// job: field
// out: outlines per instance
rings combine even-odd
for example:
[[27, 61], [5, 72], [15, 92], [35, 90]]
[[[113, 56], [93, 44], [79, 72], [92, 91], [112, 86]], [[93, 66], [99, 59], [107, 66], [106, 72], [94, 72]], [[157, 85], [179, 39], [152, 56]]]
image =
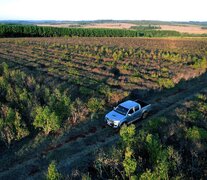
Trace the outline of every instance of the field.
[[[16, 110], [25, 124], [13, 133], [22, 132], [20, 138], [4, 138], [4, 144], [2, 143], [0, 163], [4, 165], [0, 167], [0, 179], [12, 178], [23, 179], [27, 178], [38, 179], [43, 177], [50, 162], [56, 160], [58, 169], [67, 179], [78, 178], [86, 172], [92, 172], [94, 160], [98, 151], [103, 148], [110, 147], [120, 138], [119, 134], [105, 125], [104, 114], [110, 110], [118, 103], [130, 98], [141, 98], [153, 104], [154, 109], [149, 118], [136, 124], [137, 132], [154, 118], [164, 116], [169, 119], [169, 127], [177, 113], [176, 108], [181, 107], [188, 110], [194, 107], [191, 102], [195, 102], [198, 94], [206, 95], [207, 69], [207, 38], [202, 38], [77, 38], [0, 38], [0, 63], [6, 63], [8, 68], [0, 68], [0, 82], [1, 86], [0, 93], [1, 101], [0, 105], [2, 114], [5, 108]], [[51, 126], [49, 130], [44, 128], [41, 124], [35, 123], [37, 119], [38, 107], [43, 113], [48, 106], [48, 115], [62, 122], [57, 126]], [[197, 126], [206, 130], [206, 118], [201, 125], [193, 124], [194, 129], [186, 125], [189, 135]], [[169, 138], [176, 133], [168, 133], [164, 127], [161, 133], [166, 133], [166, 139], [162, 139], [163, 144], [167, 144]], [[205, 167], [198, 170], [199, 177], [203, 178], [207, 175]], [[205, 139], [200, 143], [204, 148], [200, 151], [204, 159], [205, 146]], [[94, 177], [101, 178], [97, 171]], [[10, 90], [3, 89], [3, 85], [7, 86]], [[104, 178], [113, 178], [109, 174]], [[180, 125], [176, 124], [174, 132]], [[189, 170], [192, 178], [194, 172]], [[59, 103], [59, 105], [54, 104], [54, 100]], [[198, 167], [205, 166], [199, 163]], [[5, 125], [4, 131], [9, 127]], [[187, 177], [187, 172], [182, 176]], [[202, 115], [207, 111], [203, 110]], [[189, 163], [186, 159], [185, 163]]]
[[181, 26], [183, 25], [177, 26], [161, 25], [161, 29], [164, 30], [174, 30], [182, 33], [197, 34], [206, 34], [207, 32], [207, 30], [206, 29], [202, 29], [202, 27], [200, 26], [191, 25]]
[[[130, 29], [134, 26], [139, 26], [143, 24], [136, 23], [132, 24], [134, 23], [90, 23], [88, 24], [83, 24], [85, 25], [79, 24], [36, 24], [39, 26], [59, 27], [74, 27], [91, 28], [100, 28], [117, 29]], [[181, 33], [198, 34], [206, 34], [207, 32], [207, 30], [198, 25], [180, 24], [164, 25], [166, 24], [154, 24], [153, 22], [153, 25], [160, 26], [160, 30], [168, 30], [177, 31]], [[147, 26], [149, 25], [145, 24], [143, 25]]]

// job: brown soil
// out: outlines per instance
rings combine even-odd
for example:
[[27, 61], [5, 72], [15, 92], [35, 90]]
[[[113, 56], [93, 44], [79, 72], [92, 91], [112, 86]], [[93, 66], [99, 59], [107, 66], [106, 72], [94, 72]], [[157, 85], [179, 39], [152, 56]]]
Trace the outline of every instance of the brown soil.
[[162, 30], [173, 30], [183, 33], [198, 34], [205, 34], [207, 33], [207, 29], [201, 29], [201, 27], [199, 26], [180, 26], [166, 25], [162, 25], [160, 26]]

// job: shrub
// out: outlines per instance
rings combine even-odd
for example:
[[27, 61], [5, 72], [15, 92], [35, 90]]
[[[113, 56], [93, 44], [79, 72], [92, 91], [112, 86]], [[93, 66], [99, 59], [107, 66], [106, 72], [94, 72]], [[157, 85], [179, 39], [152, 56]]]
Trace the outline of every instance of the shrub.
[[168, 154], [168, 158], [170, 163], [169, 164], [170, 169], [172, 172], [173, 173], [177, 171], [178, 171], [181, 166], [182, 162], [182, 158], [180, 154], [171, 146], [169, 146], [167, 150]]
[[86, 174], [82, 174], [82, 175], [81, 179], [84, 180], [91, 180], [92, 179], [89, 174], [90, 173]]
[[199, 140], [206, 139], [207, 137], [207, 131], [205, 129], [196, 127], [194, 125], [194, 127], [187, 129], [186, 136], [189, 140]]
[[207, 69], [207, 61], [205, 57], [201, 58], [203, 59], [195, 59], [194, 61], [193, 68], [198, 69], [205, 69], [203, 70]]
[[153, 118], [148, 121], [148, 122], [144, 124], [145, 129], [149, 130], [150, 131], [154, 131], [152, 132], [156, 131], [156, 133], [158, 129], [163, 125], [167, 123], [167, 119], [164, 117], [156, 117], [158, 118]]
[[123, 166], [127, 176], [127, 177], [131, 178], [129, 177], [134, 174], [136, 170], [137, 164], [136, 160], [137, 159], [133, 158], [133, 151], [130, 147], [126, 147], [125, 156], [125, 158], [123, 162]]
[[158, 81], [159, 86], [162, 88], [168, 88], [166, 89], [173, 88], [175, 85], [173, 81], [171, 80], [173, 79], [169, 79], [159, 78]]
[[60, 180], [61, 179], [61, 175], [57, 170], [55, 161], [52, 161], [49, 165], [48, 170], [46, 175], [46, 179], [49, 180]]
[[194, 122], [199, 120], [202, 119], [202, 115], [201, 112], [194, 110], [192, 110], [187, 113], [187, 117], [189, 121]]
[[207, 114], [207, 103], [203, 102], [199, 102], [201, 103], [198, 103], [198, 108], [197, 106], [198, 111], [202, 113], [206, 116]]
[[206, 102], [205, 101], [207, 100], [207, 96], [203, 94], [200, 93], [195, 96], [199, 99], [198, 100]]
[[54, 112], [51, 112], [51, 111], [47, 105], [46, 107], [42, 108], [44, 107], [37, 107], [35, 110], [35, 116], [33, 124], [35, 127], [36, 128], [42, 128], [45, 133], [45, 134], [49, 134], [51, 131], [55, 131], [60, 128], [60, 121]]
[[0, 106], [0, 139], [4, 141], [7, 146], [9, 146], [13, 140], [19, 140], [25, 137], [29, 134], [29, 132], [24, 121], [22, 121], [20, 114], [16, 111], [9, 107], [5, 105], [4, 104], [1, 108]]
[[133, 124], [132, 124], [129, 126], [123, 125], [120, 130], [120, 135], [123, 142], [126, 147], [129, 146], [131, 146], [134, 142], [135, 144], [135, 133], [136, 133], [135, 129], [135, 125]]
[[94, 113], [98, 111], [103, 109], [104, 107], [104, 101], [96, 98], [90, 98], [87, 104], [87, 106], [90, 112]]
[[56, 89], [53, 91], [55, 92], [50, 95], [48, 104], [50, 109], [55, 112], [55, 113], [61, 121], [62, 121], [66, 120], [69, 116], [70, 114], [70, 110], [71, 102], [69, 97], [63, 93], [62, 95], [61, 92], [57, 89]]
[[165, 180], [169, 179], [168, 174], [168, 163], [165, 159], [164, 161], [159, 161], [154, 167], [154, 171], [148, 170], [147, 168], [146, 173], [145, 171], [142, 175], [141, 173], [140, 179], [145, 180], [151, 179], [154, 180], [161, 179]]
[[0, 63], [0, 76], [2, 76], [4, 74], [8, 74], [8, 66], [4, 61], [1, 65]]
[[167, 160], [167, 152], [162, 146], [156, 137], [151, 134], [148, 134], [146, 137], [145, 143], [146, 141], [146, 147], [150, 156], [151, 162], [155, 165], [159, 164], [161, 162], [166, 162]]
[[88, 112], [88, 110], [85, 104], [78, 98], [71, 104], [71, 115], [69, 119], [71, 124], [73, 125], [83, 120], [87, 116]]
[[140, 180], [155, 180], [156, 179], [155, 175], [150, 171], [152, 170], [147, 169], [146, 172], [145, 171], [142, 175], [141, 173]]

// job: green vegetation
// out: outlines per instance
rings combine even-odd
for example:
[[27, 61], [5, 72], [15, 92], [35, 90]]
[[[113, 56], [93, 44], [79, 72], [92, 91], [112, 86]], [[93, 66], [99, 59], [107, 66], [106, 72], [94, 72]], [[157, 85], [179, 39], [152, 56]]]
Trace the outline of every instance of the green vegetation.
[[39, 85], [43, 82], [37, 80], [32, 76], [28, 76], [23, 72], [19, 70], [10, 70], [7, 64], [3, 63], [0, 66], [0, 100], [0, 126], [1, 134], [0, 139], [8, 146], [15, 140], [19, 140], [27, 136], [31, 133], [33, 133], [32, 125], [35, 128], [41, 128], [47, 134], [60, 128], [65, 120], [70, 116], [70, 112], [71, 104], [70, 99], [67, 93], [62, 93], [57, 89], [51, 90], [43, 85]]
[[159, 78], [158, 81], [159, 86], [162, 88], [173, 88], [175, 86], [174, 82], [170, 79]]
[[152, 25], [148, 24], [150, 25], [142, 25], [136, 26], [132, 26], [131, 29], [140, 30], [148, 30], [161, 29], [161, 27], [159, 26]]
[[55, 131], [59, 129], [61, 124], [59, 121], [58, 117], [57, 117], [53, 111], [52, 113], [48, 106], [47, 106], [43, 108], [41, 107], [37, 107], [35, 111], [36, 111], [35, 114], [36, 114], [34, 120], [33, 124], [35, 127], [36, 128], [40, 127], [41, 128], [42, 128], [45, 133], [48, 134], [52, 131]]
[[143, 29], [139, 30], [131, 30], [111, 29], [96, 29], [76, 28], [63, 28], [47, 27], [43, 27], [27, 25], [0, 25], [0, 37], [57, 37], [66, 36], [71, 37], [75, 36], [84, 37], [160, 37], [177, 36], [181, 36], [180, 32], [173, 31], [157, 30], [159, 31], [153, 30], [147, 30]]
[[[138, 97], [142, 99], [149, 98], [149, 102], [155, 102], [167, 107], [177, 105], [176, 100], [180, 95], [185, 98], [189, 96], [190, 92], [195, 92], [197, 83], [200, 87], [205, 83], [204, 73], [201, 78], [179, 83], [181, 78], [188, 79], [199, 75], [205, 71], [207, 44], [206, 39], [188, 38], [165, 38], [63, 38], [0, 38], [0, 63], [0, 153], [5, 154], [0, 159], [1, 166], [0, 171], [7, 175], [10, 179], [21, 174], [24, 178], [37, 177], [42, 177], [47, 165], [52, 169], [50, 174], [57, 174], [56, 165], [48, 165], [53, 160], [57, 160], [60, 172], [63, 170], [66, 179], [80, 178], [85, 179], [184, 179], [194, 178], [204, 179], [206, 159], [207, 99], [206, 91], [196, 95], [195, 99], [187, 101], [173, 112], [166, 112], [166, 116], [143, 120], [137, 125], [123, 126], [118, 137], [112, 129], [107, 128], [103, 118], [105, 113], [114, 106], [126, 99]], [[76, 165], [86, 167], [80, 171], [75, 169]], [[191, 82], [196, 82], [194, 87], [184, 85], [192, 85]], [[24, 162], [35, 162], [25, 166]], [[120, 137], [118, 144], [113, 143]], [[86, 162], [90, 167], [85, 166]]]
[[55, 161], [52, 161], [49, 166], [48, 169], [48, 171], [46, 175], [46, 179], [49, 180], [60, 180], [61, 179], [61, 175], [57, 170]]
[[[93, 167], [96, 172], [96, 178], [101, 179], [112, 179], [116, 178], [129, 179], [141, 179], [145, 180], [150, 179], [182, 179], [198, 177], [201, 179], [205, 177], [205, 169], [204, 167], [207, 160], [205, 151], [207, 147], [207, 133], [206, 128], [207, 128], [205, 112], [200, 111], [200, 107], [195, 109], [199, 103], [207, 103], [207, 93], [197, 94], [197, 96], [191, 100], [184, 103], [183, 106], [176, 110], [171, 117], [159, 117], [151, 119], [143, 123], [142, 128], [137, 131], [134, 125], [127, 126], [123, 126], [120, 131], [120, 135], [121, 139], [119, 143], [108, 149], [104, 155], [101, 150], [94, 164], [99, 164], [99, 167], [95, 166]], [[201, 113], [201, 116], [196, 116], [196, 120], [191, 121], [194, 116], [188, 116], [188, 112], [192, 112], [194, 108], [194, 112]], [[107, 164], [104, 162], [111, 162]], [[104, 159], [100, 158], [104, 156]]]
[[205, 129], [196, 127], [194, 126], [193, 128], [189, 128], [186, 133], [186, 137], [191, 140], [198, 140], [207, 139], [207, 131]]

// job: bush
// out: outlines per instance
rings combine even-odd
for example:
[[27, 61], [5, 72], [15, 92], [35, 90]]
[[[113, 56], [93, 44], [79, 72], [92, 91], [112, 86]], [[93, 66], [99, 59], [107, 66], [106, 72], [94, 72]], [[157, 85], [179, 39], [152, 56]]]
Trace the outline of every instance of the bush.
[[137, 164], [136, 160], [137, 159], [133, 158], [133, 151], [130, 147], [126, 147], [125, 156], [125, 158], [123, 162], [123, 166], [127, 176], [127, 177], [131, 178], [129, 177], [134, 174], [136, 170]]
[[91, 119], [93, 119], [93, 118], [96, 114], [98, 112], [104, 109], [104, 103], [105, 105], [104, 100], [96, 99], [98, 98], [90, 98], [87, 104], [87, 106], [90, 113], [91, 111]]
[[90, 98], [87, 104], [87, 108], [88, 107], [90, 112], [96, 112], [103, 109], [104, 107], [104, 101], [96, 98]]
[[187, 117], [190, 122], [195, 122], [201, 119], [202, 119], [202, 115], [201, 112], [194, 110], [192, 110], [187, 113]]
[[29, 132], [24, 121], [22, 121], [20, 114], [16, 111], [9, 107], [5, 105], [4, 104], [1, 108], [0, 106], [0, 139], [4, 141], [7, 146], [9, 146], [13, 140], [20, 140], [20, 139], [29, 135]]
[[159, 78], [158, 81], [159, 86], [162, 88], [168, 88], [166, 89], [173, 88], [175, 86], [174, 82], [170, 79]]
[[192, 141], [197, 140], [207, 139], [207, 131], [205, 129], [196, 127], [194, 125], [194, 127], [187, 129], [186, 136], [189, 140], [194, 140]]
[[131, 126], [123, 125], [120, 130], [120, 135], [124, 145], [127, 147], [133, 145], [131, 144], [135, 143], [135, 132], [136, 134], [135, 125], [133, 124], [129, 125]]
[[164, 149], [156, 137], [151, 134], [148, 134], [146, 137], [145, 143], [146, 141], [146, 147], [148, 151], [151, 161], [153, 165], [156, 165], [162, 162], [166, 162], [168, 157], [168, 155], [166, 149]]
[[46, 175], [46, 179], [49, 180], [60, 180], [61, 179], [61, 175], [57, 170], [55, 161], [52, 161], [49, 166], [48, 169], [48, 171]]
[[148, 122], [144, 124], [144, 127], [145, 129], [150, 131], [151, 132], [157, 132], [158, 130], [161, 126], [166, 124], [167, 123], [167, 119], [164, 117], [156, 117], [158, 118], [153, 118], [148, 121]]
[[33, 124], [35, 127], [36, 128], [42, 128], [45, 133], [45, 134], [49, 134], [51, 131], [55, 131], [59, 129], [61, 124], [60, 125], [60, 121], [54, 112], [51, 112], [51, 111], [48, 106], [47, 106], [43, 108], [41, 107], [37, 107], [35, 110], [35, 116]]
[[201, 69], [206, 70], [207, 68], [207, 61], [205, 57], [201, 58], [203, 59], [197, 59], [194, 61], [193, 68], [197, 69]]

